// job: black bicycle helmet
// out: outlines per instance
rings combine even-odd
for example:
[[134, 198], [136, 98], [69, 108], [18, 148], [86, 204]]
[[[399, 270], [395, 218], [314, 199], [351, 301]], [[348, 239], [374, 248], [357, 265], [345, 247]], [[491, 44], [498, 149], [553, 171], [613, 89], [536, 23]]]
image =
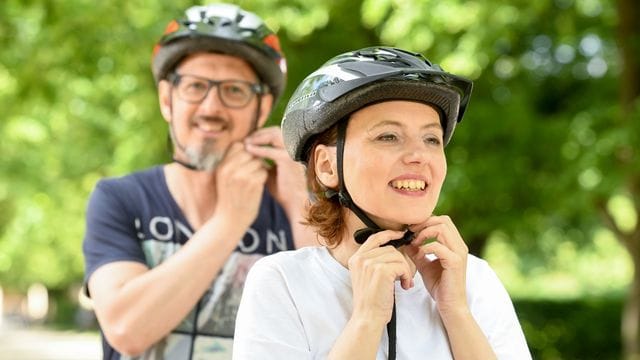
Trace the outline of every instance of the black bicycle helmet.
[[468, 103], [472, 89], [472, 81], [446, 72], [420, 54], [389, 47], [370, 47], [338, 55], [331, 59], [303, 80], [292, 96], [286, 108], [282, 124], [281, 123], [286, 149], [295, 161], [307, 162], [310, 140], [313, 136], [321, 133], [353, 112], [369, 104], [389, 100], [407, 100], [423, 102], [435, 106], [440, 113], [444, 134], [444, 145], [449, 142], [457, 123], [461, 121]]
[[154, 48], [152, 58], [152, 71], [156, 84], [161, 80], [166, 78], [182, 58], [192, 53], [204, 51], [222, 53], [241, 57], [250, 63], [262, 81], [268, 85], [273, 96], [275, 103], [284, 90], [287, 70], [285, 57], [281, 49], [277, 35], [264, 24], [263, 20], [254, 13], [246, 11], [235, 5], [227, 4], [213, 4], [204, 6], [194, 6], [187, 9], [183, 18], [174, 20], [169, 23], [162, 37]]

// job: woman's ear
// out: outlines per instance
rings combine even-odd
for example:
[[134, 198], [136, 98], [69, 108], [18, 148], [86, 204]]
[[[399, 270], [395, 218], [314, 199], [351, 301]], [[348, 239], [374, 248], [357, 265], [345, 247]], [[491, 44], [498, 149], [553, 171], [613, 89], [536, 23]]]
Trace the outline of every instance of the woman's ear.
[[160, 109], [162, 115], [167, 122], [171, 122], [172, 114], [171, 89], [171, 84], [166, 80], [161, 80], [158, 85], [158, 93]]
[[316, 176], [319, 182], [327, 188], [334, 189], [338, 187], [339, 181], [337, 170], [337, 166], [336, 147], [320, 144], [315, 147], [313, 157], [314, 155], [314, 163]]

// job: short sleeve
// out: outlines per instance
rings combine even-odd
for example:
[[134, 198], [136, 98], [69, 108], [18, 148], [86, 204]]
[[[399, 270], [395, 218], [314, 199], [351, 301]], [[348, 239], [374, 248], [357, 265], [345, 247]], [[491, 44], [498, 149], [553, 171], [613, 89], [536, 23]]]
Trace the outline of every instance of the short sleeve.
[[294, 302], [291, 296], [281, 269], [277, 265], [270, 261], [273, 256], [268, 256], [258, 261], [251, 269], [247, 277], [236, 321], [233, 351], [233, 360], [258, 359], [311, 359], [310, 351], [303, 325]]
[[85, 262], [85, 284], [96, 269], [105, 264], [116, 261], [132, 261], [145, 263], [145, 258], [141, 246], [137, 239], [137, 234], [131, 209], [132, 200], [126, 201], [126, 192], [119, 188], [114, 182], [107, 180], [101, 180], [96, 186], [89, 199], [86, 214], [86, 228], [82, 246]]
[[513, 304], [507, 291], [494, 271], [484, 260], [474, 259], [478, 263], [468, 275], [468, 284], [472, 284], [473, 290], [469, 300], [472, 313], [485, 334], [499, 359], [531, 359], [531, 355], [529, 350]]

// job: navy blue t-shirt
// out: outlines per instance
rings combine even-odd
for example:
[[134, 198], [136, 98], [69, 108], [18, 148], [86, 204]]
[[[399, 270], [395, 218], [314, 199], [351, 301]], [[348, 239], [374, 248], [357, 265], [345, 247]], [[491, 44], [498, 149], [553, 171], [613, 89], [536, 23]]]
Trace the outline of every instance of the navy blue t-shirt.
[[[116, 261], [136, 261], [153, 268], [174, 254], [193, 235], [193, 230], [168, 189], [162, 166], [158, 166], [119, 178], [102, 179], [98, 182], [89, 200], [86, 216], [86, 231], [83, 243], [83, 250], [85, 258], [85, 283], [96, 269], [105, 264]], [[294, 248], [290, 225], [283, 209], [265, 188], [258, 216], [209, 288], [192, 311], [171, 334], [159, 342], [145, 353], [148, 359], [161, 359], [230, 358], [236, 315], [247, 271], [260, 257], [277, 252]], [[103, 339], [104, 359], [128, 359], [119, 354]]]

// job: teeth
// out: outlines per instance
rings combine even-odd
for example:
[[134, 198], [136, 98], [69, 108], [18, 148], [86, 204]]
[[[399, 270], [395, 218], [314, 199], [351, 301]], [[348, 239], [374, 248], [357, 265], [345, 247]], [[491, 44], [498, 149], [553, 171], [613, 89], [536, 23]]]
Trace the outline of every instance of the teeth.
[[410, 191], [424, 190], [426, 186], [425, 182], [421, 180], [397, 180], [392, 182], [392, 186], [395, 188], [399, 189], [412, 190]]
[[223, 128], [222, 124], [216, 123], [199, 123], [198, 126], [201, 130], [208, 132], [221, 131]]

